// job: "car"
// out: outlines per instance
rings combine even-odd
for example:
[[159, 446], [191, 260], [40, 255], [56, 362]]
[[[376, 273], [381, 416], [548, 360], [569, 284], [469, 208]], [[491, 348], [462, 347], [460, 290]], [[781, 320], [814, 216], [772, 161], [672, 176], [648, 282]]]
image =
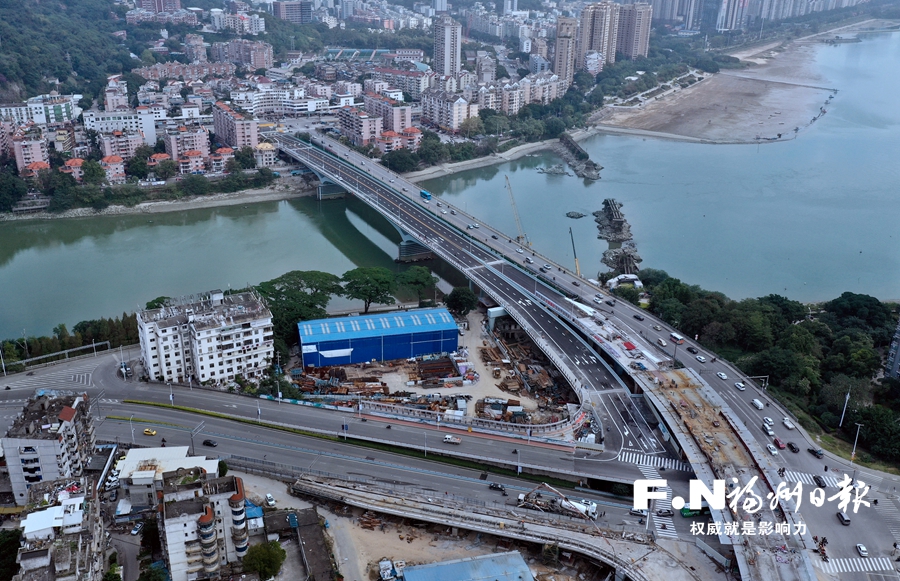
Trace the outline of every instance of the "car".
[[474, 228], [473, 225], [469, 224], [466, 227], [466, 229], [472, 229]]
[[499, 239], [497, 235], [491, 235], [491, 238], [497, 240]]
[[390, 179], [389, 182], [391, 183], [395, 183], [395, 180], [394, 179]]
[[818, 487], [824, 488], [827, 486], [825, 481], [823, 477], [819, 475], [815, 475], [814, 474], [813, 479], [815, 483]]
[[573, 280], [572, 283], [575, 286], [580, 286], [580, 283], [577, 281]]
[[593, 298], [592, 301], [597, 304], [600, 305], [602, 304], [602, 302], [601, 300], [597, 298]]
[[209, 439], [207, 439], [203, 441], [203, 445], [205, 446], [212, 447], [217, 447], [217, 445], [218, 445], [216, 441]]
[[109, 497], [109, 501], [111, 502], [115, 502], [117, 499], [117, 492], [118, 491], [114, 490], [110, 493]]
[[747, 388], [743, 382], [735, 382], [734, 386], [735, 386], [738, 390], [743, 391]]
[[824, 451], [821, 449], [808, 448], [808, 452], [821, 459], [824, 455]]
[[143, 431], [143, 434], [149, 436], [155, 436], [157, 433], [157, 431], [153, 429], [149, 428], [145, 428]]
[[521, 254], [525, 252], [524, 251], [522, 248], [518, 248], [517, 247], [516, 252]]
[[723, 380], [727, 380], [728, 379], [727, 375], [723, 372], [717, 372], [716, 374], [719, 378]]
[[456, 211], [455, 210], [451, 210], [450, 213], [452, 215], [456, 215]]
[[480, 226], [478, 223], [473, 223], [473, 227], [477, 229], [481, 227]]
[[610, 306], [615, 306], [615, 301], [613, 300], [606, 300], [605, 303]]
[[796, 444], [792, 442], [787, 442], [787, 447], [794, 453], [799, 453], [800, 449], [799, 448]]
[[794, 425], [791, 420], [787, 417], [784, 417], [782, 421], [784, 427], [790, 430], [794, 429]]
[[544, 264], [543, 267], [544, 268], [549, 271], [550, 270], [552, 270], [552, 267], [548, 264]]
[[436, 204], [438, 207], [442, 207], [442, 203], [441, 202], [437, 202]]
[[272, 494], [266, 494], [265, 498], [266, 504], [269, 507], [275, 507], [276, 503], [276, 502]]
[[767, 449], [771, 455], [776, 456], [778, 455], [778, 451], [775, 446], [771, 444], [767, 444], [766, 449], [767, 447]]
[[408, 192], [408, 189], [404, 187], [405, 188], [402, 188], [404, 192]]
[[861, 544], [856, 544], [856, 548], [858, 552], [861, 557], [868, 557], [868, 551], [865, 545]]
[[689, 353], [697, 355], [699, 352], [695, 347], [690, 346], [686, 348]]
[[773, 426], [774, 426], [774, 421], [769, 417], [763, 417], [763, 422], [768, 425]]
[[597, 298], [602, 300], [603, 299], [603, 295], [599, 293], [595, 294], [594, 296]]
[[773, 442], [776, 447], [781, 450], [785, 449], [787, 447], [786, 446], [783, 441], [779, 438], [775, 438]]
[[659, 325], [653, 325], [653, 327], [652, 328], [657, 331], [662, 331], [662, 327]]
[[543, 267], [541, 267], [539, 268], [540, 272], [544, 273], [548, 273], [549, 271]]
[[533, 258], [527, 257], [525, 258], [525, 262], [529, 264], [533, 264], [534, 262]]
[[706, 358], [705, 357], [701, 355], [698, 355], [694, 358], [701, 363], [705, 363], [706, 362]]
[[629, 514], [637, 516], [646, 517], [650, 514], [648, 511], [644, 509], [629, 509]]
[[775, 437], [775, 434], [771, 426], [767, 424], [763, 423], [762, 426], [763, 431], [769, 436]]
[[646, 318], [642, 315], [638, 314], [634, 314], [633, 317], [634, 318], [640, 321], [642, 321]]
[[505, 490], [505, 486], [501, 484], [492, 482], [490, 483], [489, 484], [489, 488], [492, 490], [496, 490], [503, 491]]
[[132, 529], [130, 534], [134, 536], [139, 535], [142, 530], [144, 527], [144, 523], [142, 522], [138, 522]]
[[446, 214], [449, 213], [445, 210], [442, 210], [441, 212], [442, 214]]
[[674, 516], [674, 511], [671, 509], [660, 509], [655, 512], [656, 516], [663, 517], [669, 517]]

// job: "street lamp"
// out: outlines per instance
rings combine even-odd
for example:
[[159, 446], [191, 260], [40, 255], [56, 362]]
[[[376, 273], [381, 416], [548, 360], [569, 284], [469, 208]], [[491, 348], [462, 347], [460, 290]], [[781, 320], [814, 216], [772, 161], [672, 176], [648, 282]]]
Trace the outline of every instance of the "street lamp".
[[131, 430], [132, 442], [133, 446], [135, 443], [134, 435], [133, 420], [133, 414], [132, 414], [129, 420]]
[[424, 455], [427, 459], [427, 431], [423, 431], [424, 435]]
[[850, 466], [852, 466], [854, 461], [858, 438], [860, 432], [860, 428], [864, 425], [859, 423], [856, 423], [857, 428], [857, 432], [854, 441], [853, 449], [851, 455]]

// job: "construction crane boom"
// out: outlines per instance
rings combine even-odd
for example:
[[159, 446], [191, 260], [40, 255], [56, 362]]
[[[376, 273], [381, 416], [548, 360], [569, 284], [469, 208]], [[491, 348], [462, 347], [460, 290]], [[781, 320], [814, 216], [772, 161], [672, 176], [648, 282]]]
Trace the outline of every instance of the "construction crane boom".
[[572, 245], [576, 271], [576, 276], [581, 277], [579, 264], [575, 247], [573, 232], [571, 226], [569, 229]]
[[508, 175], [505, 176], [507, 188], [511, 202], [514, 217], [518, 231], [518, 235], [516, 239], [519, 244], [527, 244], [530, 248], [531, 243], [524, 232], [515, 200], [513, 194], [510, 182]]

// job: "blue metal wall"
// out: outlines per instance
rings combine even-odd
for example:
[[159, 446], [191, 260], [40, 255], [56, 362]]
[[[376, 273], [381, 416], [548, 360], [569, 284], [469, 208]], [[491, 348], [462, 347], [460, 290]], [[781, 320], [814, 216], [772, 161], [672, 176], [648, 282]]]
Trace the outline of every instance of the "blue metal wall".
[[[316, 344], [316, 351], [311, 353], [303, 353], [303, 365], [317, 367], [336, 365], [346, 365], [374, 360], [385, 361], [455, 351], [458, 347], [459, 332], [454, 329], [441, 331], [428, 331], [417, 333], [407, 333], [366, 338], [346, 339], [339, 339], [332, 341], [321, 341]], [[324, 357], [321, 352], [351, 349], [352, 351], [348, 356]]]

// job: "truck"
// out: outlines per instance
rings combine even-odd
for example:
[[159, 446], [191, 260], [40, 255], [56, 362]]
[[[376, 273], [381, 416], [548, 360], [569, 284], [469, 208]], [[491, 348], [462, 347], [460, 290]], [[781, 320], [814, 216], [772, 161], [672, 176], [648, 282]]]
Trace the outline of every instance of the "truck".
[[[551, 512], [571, 516], [577, 516], [594, 520], [598, 517], [597, 505], [594, 501], [569, 499], [557, 490], [543, 482], [537, 487], [527, 493], [518, 495], [518, 507], [547, 512]], [[547, 497], [539, 492], [540, 489], [550, 493]]]
[[458, 445], [461, 443], [461, 439], [457, 437], [450, 435], [445, 435], [444, 439], [443, 440], [444, 443], [448, 443]]
[[790, 430], [794, 429], [794, 425], [788, 417], [784, 417], [783, 419], [783, 423], [784, 427]]
[[431, 200], [433, 195], [426, 190], [420, 190], [420, 195], [422, 199], [427, 200]]

